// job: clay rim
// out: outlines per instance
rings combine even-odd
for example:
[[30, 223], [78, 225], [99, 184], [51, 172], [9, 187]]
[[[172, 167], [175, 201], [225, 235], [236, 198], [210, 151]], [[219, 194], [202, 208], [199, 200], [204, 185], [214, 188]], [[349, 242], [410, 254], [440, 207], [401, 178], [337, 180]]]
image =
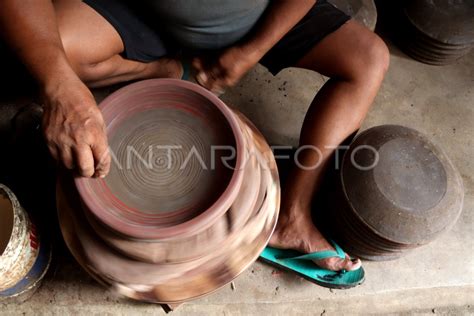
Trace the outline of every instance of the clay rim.
[[[91, 196], [88, 181], [105, 181], [102, 179], [93, 179], [80, 177], [76, 177], [74, 181], [84, 206], [95, 216], [101, 221], [114, 230], [125, 235], [138, 239], [151, 240], [170, 238], [177, 236], [184, 237], [191, 236], [208, 227], [229, 208], [238, 194], [243, 180], [244, 150], [244, 142], [243, 135], [235, 115], [227, 105], [211, 92], [202, 87], [187, 81], [176, 79], [150, 79], [134, 83], [126, 86], [116, 91], [104, 99], [99, 105], [101, 111], [113, 107], [116, 100], [139, 89], [170, 85], [174, 88], [178, 87], [189, 90], [202, 96], [208, 100], [212, 104], [223, 114], [231, 128], [234, 137], [236, 148], [236, 154], [235, 167], [231, 178], [221, 196], [205, 211], [193, 218], [176, 226], [161, 228], [141, 226], [136, 224], [121, 221], [118, 217], [109, 215], [110, 213], [103, 212], [102, 209]], [[105, 121], [106, 130], [114, 119]], [[115, 206], [109, 206], [115, 209], [121, 212]]]

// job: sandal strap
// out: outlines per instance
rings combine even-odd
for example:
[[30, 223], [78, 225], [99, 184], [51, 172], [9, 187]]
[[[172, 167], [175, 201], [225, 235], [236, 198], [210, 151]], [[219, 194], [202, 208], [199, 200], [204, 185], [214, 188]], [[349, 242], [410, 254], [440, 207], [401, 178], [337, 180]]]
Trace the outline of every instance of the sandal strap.
[[338, 257], [342, 259], [345, 259], [346, 258], [346, 254], [339, 245], [332, 240], [330, 240], [330, 242], [333, 246], [338, 254]]
[[328, 250], [315, 252], [308, 254], [298, 256], [294, 257], [284, 258], [280, 258], [278, 259], [284, 261], [291, 260], [316, 260], [314, 261], [330, 258], [337, 257], [343, 259], [347, 258], [346, 257], [345, 253], [335, 242], [331, 240], [330, 242], [336, 250], [336, 251], [332, 250]]

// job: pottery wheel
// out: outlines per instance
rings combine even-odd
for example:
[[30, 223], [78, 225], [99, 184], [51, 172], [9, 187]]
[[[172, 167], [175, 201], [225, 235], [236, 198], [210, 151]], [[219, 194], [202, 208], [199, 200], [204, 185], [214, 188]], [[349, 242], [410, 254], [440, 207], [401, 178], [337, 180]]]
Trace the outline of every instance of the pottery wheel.
[[270, 148], [262, 136], [244, 116], [232, 110], [214, 95], [200, 86], [179, 80], [167, 79], [153, 79], [132, 84], [113, 93], [100, 104], [107, 130], [112, 156], [112, 167], [109, 175], [104, 179], [71, 178], [63, 173], [59, 179], [57, 187], [58, 214], [63, 235], [67, 245], [80, 264], [96, 279], [120, 294], [136, 300], [163, 303], [179, 303], [211, 293], [231, 281], [255, 261], [267, 243], [276, 225], [280, 199], [280, 190], [276, 164]]

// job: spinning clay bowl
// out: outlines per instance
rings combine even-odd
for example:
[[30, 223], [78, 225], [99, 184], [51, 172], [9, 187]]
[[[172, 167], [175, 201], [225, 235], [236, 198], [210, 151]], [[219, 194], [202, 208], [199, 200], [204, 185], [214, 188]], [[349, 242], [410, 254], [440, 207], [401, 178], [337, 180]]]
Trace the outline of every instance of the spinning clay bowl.
[[[114, 159], [109, 176], [103, 180], [80, 178], [76, 180], [78, 190], [89, 210], [104, 223], [119, 232], [134, 238], [153, 240], [193, 234], [195, 230], [223, 214], [230, 206], [230, 202], [236, 197], [243, 178], [243, 140], [236, 120], [230, 110], [220, 103], [215, 105], [203, 96], [189, 88], [183, 90], [181, 81], [166, 84], [162, 82], [147, 81], [124, 88], [105, 100], [100, 106], [106, 123], [110, 146]], [[227, 168], [221, 161], [221, 155], [231, 153], [223, 151], [221, 147], [235, 148], [236, 156]]]
[[168, 79], [154, 79], [132, 84], [113, 93], [100, 104], [106, 125], [112, 157], [112, 166], [109, 175], [103, 179], [78, 178], [73, 182], [65, 174], [58, 179], [58, 209], [63, 235], [69, 248], [82, 266], [100, 282], [133, 299], [162, 303], [179, 303], [207, 294], [228, 283], [254, 262], [267, 243], [276, 224], [280, 198], [280, 191], [276, 166], [271, 150], [261, 135], [245, 117], [229, 108], [215, 96], [200, 86], [184, 81]]
[[339, 229], [338, 233], [344, 245], [351, 254], [364, 258], [378, 260], [391, 259], [401, 256], [405, 251], [430, 242], [454, 225], [462, 210], [464, 191], [461, 177], [450, 160], [441, 149], [428, 140], [426, 136], [410, 128], [392, 125], [385, 125], [372, 128], [360, 134], [351, 145], [344, 157], [341, 172], [342, 191], [336, 204], [334, 220], [338, 223]]

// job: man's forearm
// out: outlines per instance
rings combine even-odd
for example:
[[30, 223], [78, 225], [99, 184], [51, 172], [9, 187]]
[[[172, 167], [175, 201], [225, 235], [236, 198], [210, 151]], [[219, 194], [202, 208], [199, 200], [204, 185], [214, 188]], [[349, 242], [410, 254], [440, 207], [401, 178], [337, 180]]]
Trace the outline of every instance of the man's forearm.
[[273, 0], [264, 16], [257, 26], [253, 36], [240, 45], [247, 52], [258, 57], [259, 60], [262, 57], [276, 44], [306, 15], [316, 2], [316, 0]]
[[42, 87], [46, 88], [70, 77], [75, 75], [67, 60], [60, 38], [53, 5], [51, 0], [3, 0], [0, 12], [0, 30], [9, 45], [19, 57], [37, 80]]

